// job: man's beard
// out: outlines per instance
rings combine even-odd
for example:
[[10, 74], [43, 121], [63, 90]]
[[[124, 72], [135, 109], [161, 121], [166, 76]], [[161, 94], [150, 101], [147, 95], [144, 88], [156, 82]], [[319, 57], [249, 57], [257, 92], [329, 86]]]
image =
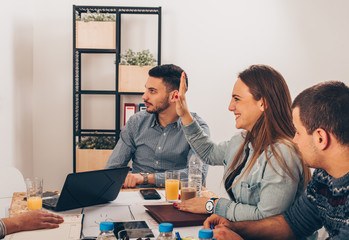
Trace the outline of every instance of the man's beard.
[[[148, 107], [146, 110], [148, 113], [158, 114], [167, 109], [170, 105], [170, 103], [168, 101], [168, 97], [167, 95], [164, 99], [164, 101], [160, 102], [155, 108], [155, 106], [151, 104], [151, 106], [154, 108], [151, 110], [150, 111]], [[149, 102], [146, 103], [150, 104]]]

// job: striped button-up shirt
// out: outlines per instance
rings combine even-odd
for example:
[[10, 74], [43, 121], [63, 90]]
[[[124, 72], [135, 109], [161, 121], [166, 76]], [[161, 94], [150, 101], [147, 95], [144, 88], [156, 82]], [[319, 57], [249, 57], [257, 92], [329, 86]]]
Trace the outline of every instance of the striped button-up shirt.
[[[132, 173], [138, 173], [143, 172], [154, 173], [155, 177], [155, 185], [158, 187], [164, 187], [164, 172], [167, 170], [180, 170], [184, 173], [180, 174], [182, 178], [187, 176], [187, 162], [191, 155], [190, 147], [182, 130], [181, 120], [179, 119], [175, 122], [163, 127], [159, 124], [156, 114], [149, 113], [145, 111], [141, 111], [131, 117], [128, 121], [126, 125], [122, 130], [117, 144], [107, 163], [106, 168], [125, 167], [132, 158]], [[209, 129], [207, 124], [195, 113], [191, 113], [198, 123], [204, 129], [205, 133], [209, 135]], [[205, 177], [208, 169], [208, 165], [204, 165], [204, 171], [203, 180]]]

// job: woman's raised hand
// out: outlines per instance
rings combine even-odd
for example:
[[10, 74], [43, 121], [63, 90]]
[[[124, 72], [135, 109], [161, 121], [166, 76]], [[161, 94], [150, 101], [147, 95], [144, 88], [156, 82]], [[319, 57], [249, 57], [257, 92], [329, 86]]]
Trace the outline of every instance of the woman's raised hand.
[[182, 72], [180, 83], [179, 91], [175, 98], [176, 107], [176, 111], [179, 117], [181, 117], [182, 123], [184, 126], [188, 125], [194, 121], [193, 117], [191, 115], [187, 106], [186, 97], [185, 99], [185, 94], [187, 90], [187, 88], [185, 74], [186, 73]]

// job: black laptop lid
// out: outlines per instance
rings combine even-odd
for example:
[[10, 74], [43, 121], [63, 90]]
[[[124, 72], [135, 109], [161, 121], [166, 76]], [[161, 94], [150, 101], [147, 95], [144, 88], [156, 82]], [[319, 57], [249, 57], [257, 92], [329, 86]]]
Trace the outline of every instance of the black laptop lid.
[[94, 205], [106, 203], [115, 200], [118, 195], [126, 177], [129, 171], [129, 167], [121, 167], [123, 168], [108, 169], [95, 171], [76, 173], [69, 174], [67, 177], [57, 204], [55, 211], [60, 211], [72, 209], [77, 208], [81, 208]]

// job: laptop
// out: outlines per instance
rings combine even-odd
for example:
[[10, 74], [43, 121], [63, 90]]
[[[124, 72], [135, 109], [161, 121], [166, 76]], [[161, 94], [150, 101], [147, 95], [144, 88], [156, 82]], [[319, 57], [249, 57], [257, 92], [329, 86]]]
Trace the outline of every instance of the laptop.
[[101, 204], [103, 204], [115, 200], [118, 195], [130, 168], [128, 167], [120, 167], [122, 168], [108, 169], [77, 173], [72, 173], [67, 175], [62, 191], [59, 195], [47, 198], [43, 198], [43, 208], [50, 209], [56, 211], [61, 211]]

